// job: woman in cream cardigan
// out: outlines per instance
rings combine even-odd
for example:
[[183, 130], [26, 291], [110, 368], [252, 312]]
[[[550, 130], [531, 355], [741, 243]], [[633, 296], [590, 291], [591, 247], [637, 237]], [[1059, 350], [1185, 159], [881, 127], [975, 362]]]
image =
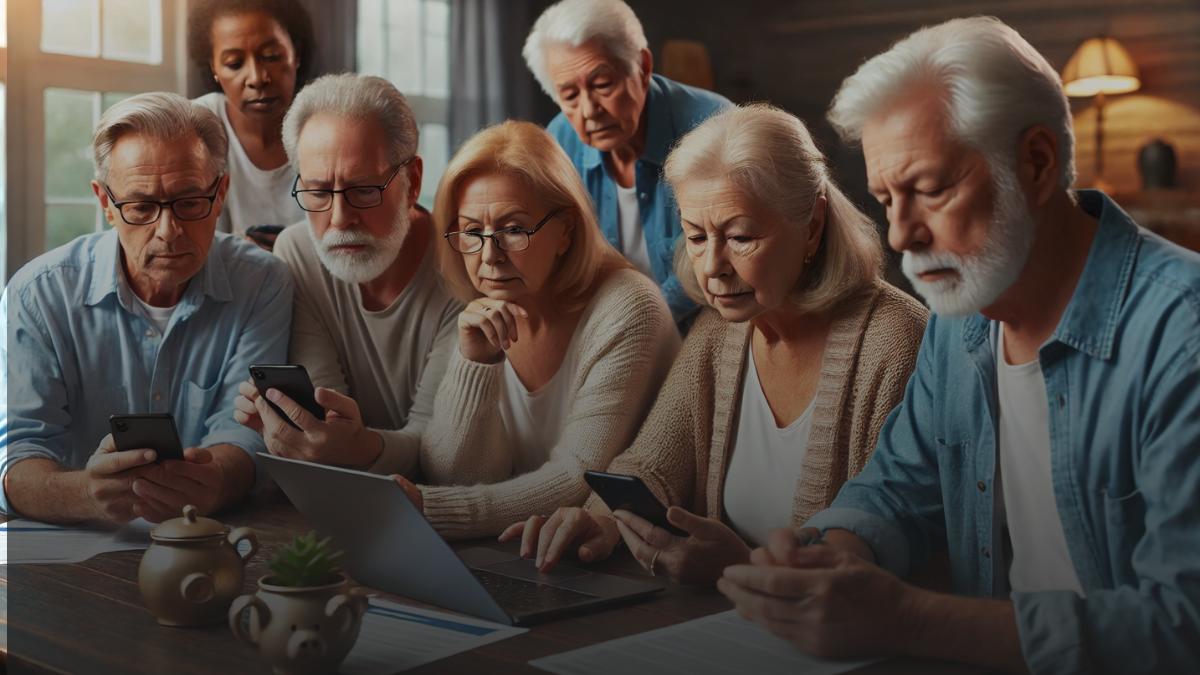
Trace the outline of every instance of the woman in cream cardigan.
[[692, 535], [679, 538], [626, 511], [612, 514], [594, 494], [583, 509], [564, 504], [548, 520], [536, 515], [508, 528], [501, 539], [523, 536], [521, 550], [545, 571], [571, 549], [585, 562], [606, 558], [622, 539], [645, 568], [681, 583], [715, 583], [725, 566], [744, 562], [774, 527], [797, 527], [829, 504], [843, 483], [866, 465], [886, 416], [903, 397], [929, 313], [921, 304], [881, 280], [882, 248], [874, 224], [851, 204], [829, 177], [823, 158], [800, 119], [770, 106], [757, 104], [720, 112], [684, 137], [665, 163], [664, 172], [679, 204], [684, 233], [676, 255], [677, 275], [697, 302], [707, 304], [691, 331], [651, 413], [632, 446], [609, 465], [608, 472], [639, 476], [669, 509], [668, 520]]
[[421, 468], [430, 485], [414, 486], [398, 476], [397, 480], [445, 538], [456, 539], [498, 535], [509, 523], [565, 505], [582, 506], [589, 493], [582, 474], [589, 469], [602, 469], [633, 441], [679, 349], [680, 340], [658, 286], [635, 270], [602, 236], [584, 186], [566, 154], [542, 127], [529, 123], [512, 121], [481, 131], [465, 143], [448, 166], [436, 192], [435, 221], [445, 240], [439, 245], [440, 267], [450, 291], [468, 305], [458, 319], [458, 347], [453, 353], [422, 441]]

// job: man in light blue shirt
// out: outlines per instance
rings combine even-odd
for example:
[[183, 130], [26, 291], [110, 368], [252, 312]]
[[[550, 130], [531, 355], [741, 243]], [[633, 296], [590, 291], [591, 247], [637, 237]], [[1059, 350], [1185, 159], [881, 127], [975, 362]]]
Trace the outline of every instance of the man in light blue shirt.
[[622, 0], [563, 0], [544, 11], [535, 24], [523, 49], [526, 62], [547, 94], [551, 96], [563, 111], [548, 125], [548, 132], [558, 141], [577, 168], [593, 200], [604, 235], [635, 267], [660, 285], [674, 317], [685, 333], [698, 308], [682, 289], [673, 271], [675, 244], [682, 230], [673, 193], [661, 179], [662, 166], [674, 142], [715, 113], [733, 104], [718, 94], [684, 85], [652, 73], [652, 58], [639, 20]]
[[[1073, 138], [1069, 108], [1055, 70], [1014, 31], [995, 19], [976, 17], [921, 30], [865, 65], [841, 87], [829, 117], [845, 139], [862, 141], [871, 191], [888, 209], [890, 245], [904, 253], [904, 270], [934, 310], [903, 403], [887, 418], [871, 461], [802, 532], [776, 531], [748, 566], [728, 567], [720, 587], [744, 613], [811, 651], [824, 655], [908, 654], [1020, 673], [1200, 673], [1200, 282], [1200, 257], [1141, 229], [1109, 198], [1097, 191], [1074, 191]], [[949, 549], [955, 597], [906, 586], [899, 579], [926, 566], [932, 552]]]
[[[4, 487], [3, 512], [49, 522], [95, 521], [124, 522], [140, 516], [155, 522], [178, 516], [187, 503], [206, 514], [241, 497], [256, 481], [255, 452], [265, 449], [261, 437], [233, 420], [233, 401], [251, 363], [285, 363], [292, 310], [292, 280], [285, 264], [241, 238], [214, 232], [230, 179], [224, 171], [227, 140], [217, 116], [175, 94], [141, 94], [114, 105], [102, 118], [94, 136], [96, 179], [92, 184], [112, 230], [81, 237], [28, 263], [12, 278], [0, 302], [5, 324], [0, 354], [5, 394], [0, 443]], [[172, 413], [185, 450], [185, 461], [165, 460], [155, 464], [153, 450], [116, 451], [109, 430], [109, 415], [130, 413]]]

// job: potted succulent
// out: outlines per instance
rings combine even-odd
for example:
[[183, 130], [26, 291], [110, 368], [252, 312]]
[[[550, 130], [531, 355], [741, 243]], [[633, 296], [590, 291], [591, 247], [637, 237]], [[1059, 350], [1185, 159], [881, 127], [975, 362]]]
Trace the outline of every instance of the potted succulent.
[[[335, 672], [356, 642], [368, 601], [365, 596], [350, 591], [348, 578], [336, 567], [344, 552], [329, 550], [329, 538], [318, 541], [314, 531], [304, 536], [295, 536], [290, 546], [282, 548], [268, 566], [272, 573], [258, 580], [258, 592], [254, 595], [243, 595], [234, 601], [229, 611], [229, 625], [239, 640], [257, 649], [278, 675], [317, 675]], [[249, 609], [248, 631], [243, 625], [243, 613]]]

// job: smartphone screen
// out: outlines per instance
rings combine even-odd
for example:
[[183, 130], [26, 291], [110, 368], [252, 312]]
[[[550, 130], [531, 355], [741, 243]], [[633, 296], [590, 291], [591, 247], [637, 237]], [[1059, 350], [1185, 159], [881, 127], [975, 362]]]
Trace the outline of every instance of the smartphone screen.
[[592, 471], [586, 471], [583, 478], [612, 511], [621, 509], [631, 512], [676, 536], [688, 537], [689, 533], [671, 524], [667, 519], [667, 509], [653, 494], [639, 477]]
[[140, 414], [114, 415], [110, 416], [110, 426], [116, 450], [120, 452], [126, 451], [152, 449], [156, 454], [156, 463], [168, 459], [184, 461], [183, 447], [172, 415], [168, 413], [162, 414]]
[[326, 410], [315, 401], [314, 388], [305, 368], [300, 365], [252, 365], [249, 370], [257, 390], [271, 408], [289, 424], [299, 430], [299, 426], [295, 423], [273, 402], [266, 399], [267, 390], [273, 388], [287, 396], [319, 420], [324, 421]]

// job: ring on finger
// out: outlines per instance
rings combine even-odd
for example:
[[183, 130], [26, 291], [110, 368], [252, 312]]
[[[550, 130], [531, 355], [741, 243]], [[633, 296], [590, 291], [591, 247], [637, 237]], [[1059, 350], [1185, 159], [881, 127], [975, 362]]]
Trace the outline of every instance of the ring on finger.
[[652, 558], [650, 562], [649, 569], [652, 577], [656, 576], [655, 564], [658, 557], [662, 550], [663, 549], [657, 549]]

